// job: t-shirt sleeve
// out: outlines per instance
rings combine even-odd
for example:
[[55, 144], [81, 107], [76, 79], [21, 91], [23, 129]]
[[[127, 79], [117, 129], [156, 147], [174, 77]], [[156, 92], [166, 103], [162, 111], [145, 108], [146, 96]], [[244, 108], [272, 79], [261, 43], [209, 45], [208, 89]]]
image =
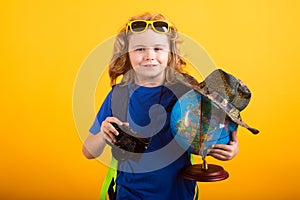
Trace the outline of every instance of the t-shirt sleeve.
[[112, 116], [111, 106], [111, 102], [112, 92], [110, 92], [106, 97], [97, 114], [93, 124], [92, 125], [89, 130], [91, 134], [96, 134], [100, 132], [101, 124], [106, 118]]

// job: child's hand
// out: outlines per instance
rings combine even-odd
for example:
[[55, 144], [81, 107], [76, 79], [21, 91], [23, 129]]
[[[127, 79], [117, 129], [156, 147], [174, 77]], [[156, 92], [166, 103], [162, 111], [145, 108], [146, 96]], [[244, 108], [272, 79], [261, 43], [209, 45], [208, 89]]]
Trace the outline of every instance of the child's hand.
[[115, 136], [119, 134], [118, 132], [111, 123], [115, 123], [121, 125], [127, 125], [128, 127], [128, 123], [124, 122], [122, 122], [118, 119], [114, 117], [108, 117], [102, 122], [101, 127], [101, 134], [105, 140], [106, 140], [111, 143], [117, 142]]
[[230, 143], [227, 145], [221, 144], [217, 144], [213, 145], [211, 150], [210, 150], [208, 155], [209, 155], [219, 160], [225, 161], [230, 160], [236, 156], [239, 151], [237, 133], [237, 131], [233, 131], [235, 132], [232, 132], [232, 137]]

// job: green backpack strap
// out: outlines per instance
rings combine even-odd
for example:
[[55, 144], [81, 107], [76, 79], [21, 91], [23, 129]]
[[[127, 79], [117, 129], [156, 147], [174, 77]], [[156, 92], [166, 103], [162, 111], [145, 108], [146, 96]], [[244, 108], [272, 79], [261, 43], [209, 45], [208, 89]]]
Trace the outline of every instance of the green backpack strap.
[[[113, 85], [112, 92], [111, 104], [112, 116], [113, 116], [121, 120], [122, 121], [126, 121], [129, 93], [127, 86], [121, 85], [122, 84], [118, 84], [114, 86]], [[115, 186], [114, 182], [116, 181], [118, 165], [118, 161], [112, 156], [112, 158], [111, 163], [103, 183], [101, 188], [100, 195], [100, 200], [105, 200], [111, 198], [113, 198], [111, 200], [115, 197], [111, 197], [112, 194], [114, 196], [116, 189], [115, 191], [116, 184]], [[121, 102], [120, 99], [124, 99]]]
[[[113, 157], [112, 156], [112, 160], [109, 168], [103, 183], [102, 186], [100, 193], [100, 200], [106, 200], [107, 198], [107, 194], [112, 181], [115, 181], [116, 179], [117, 173], [117, 169], [118, 161]], [[115, 187], [114, 185], [114, 189], [115, 191]]]
[[[198, 200], [199, 194], [199, 188], [196, 182], [195, 194], [194, 199], [194, 200]], [[192, 154], [190, 155], [191, 159], [191, 163], [194, 164], [196, 163], [193, 155]]]

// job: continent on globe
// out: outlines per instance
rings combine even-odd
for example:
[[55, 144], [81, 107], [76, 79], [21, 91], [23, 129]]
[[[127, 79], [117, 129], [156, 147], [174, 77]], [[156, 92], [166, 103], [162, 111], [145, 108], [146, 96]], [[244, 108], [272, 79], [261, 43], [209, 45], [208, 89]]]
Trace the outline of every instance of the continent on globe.
[[182, 148], [193, 154], [204, 156], [206, 156], [209, 149], [212, 145], [217, 144], [227, 144], [230, 142], [230, 138], [231, 132], [237, 130], [238, 125], [232, 121], [226, 116], [225, 112], [220, 109], [213, 103], [207, 98], [196, 91], [192, 90], [182, 96], [176, 103], [173, 108], [171, 113], [170, 124], [171, 130], [176, 140]]

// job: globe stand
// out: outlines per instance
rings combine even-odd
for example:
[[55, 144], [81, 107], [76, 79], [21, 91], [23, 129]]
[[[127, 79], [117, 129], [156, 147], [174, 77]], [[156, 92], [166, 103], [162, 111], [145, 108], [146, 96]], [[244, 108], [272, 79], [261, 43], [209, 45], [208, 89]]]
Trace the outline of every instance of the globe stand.
[[229, 176], [228, 172], [224, 170], [224, 168], [220, 166], [212, 164], [207, 164], [206, 159], [205, 161], [205, 156], [202, 157], [203, 163], [201, 164], [197, 164], [189, 166], [184, 169], [181, 174], [185, 179], [192, 180], [200, 182], [212, 182], [224, 180], [228, 178]]

